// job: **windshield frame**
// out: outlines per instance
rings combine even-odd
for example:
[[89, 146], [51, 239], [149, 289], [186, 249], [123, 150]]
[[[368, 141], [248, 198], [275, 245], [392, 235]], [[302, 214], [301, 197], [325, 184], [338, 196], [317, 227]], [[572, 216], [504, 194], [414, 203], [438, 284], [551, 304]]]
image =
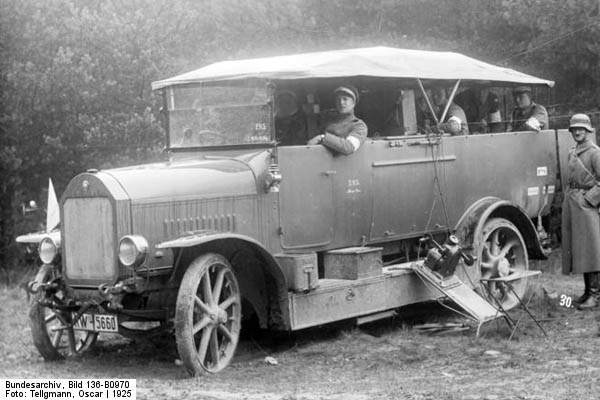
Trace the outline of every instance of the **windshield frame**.
[[[223, 150], [251, 149], [272, 148], [276, 146], [274, 120], [274, 87], [268, 80], [254, 80], [228, 81], [222, 81], [168, 86], [161, 89], [162, 101], [161, 113], [163, 116], [163, 126], [166, 136], [166, 151], [176, 153], [181, 152]], [[171, 127], [171, 115], [175, 110], [169, 107], [169, 97], [173, 92], [173, 90], [195, 88], [221, 87], [219, 86], [241, 87], [261, 89], [264, 88], [266, 95], [266, 100], [263, 106], [269, 107], [269, 126], [266, 133], [271, 140], [258, 143], [247, 143], [207, 145], [173, 146]]]

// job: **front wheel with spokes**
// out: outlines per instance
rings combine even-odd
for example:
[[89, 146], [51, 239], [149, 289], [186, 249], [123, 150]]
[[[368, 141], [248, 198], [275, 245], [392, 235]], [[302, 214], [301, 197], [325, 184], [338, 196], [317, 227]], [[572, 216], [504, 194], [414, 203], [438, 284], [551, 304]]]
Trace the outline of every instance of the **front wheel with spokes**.
[[477, 251], [479, 270], [483, 285], [485, 285], [484, 295], [494, 304], [499, 303], [506, 311], [518, 305], [518, 300], [509, 289], [509, 283], [519, 298], [523, 298], [527, 289], [527, 278], [516, 279], [507, 283], [500, 281], [485, 281], [486, 279], [499, 278], [505, 278], [510, 279], [511, 275], [528, 270], [528, 256], [525, 243], [521, 234], [514, 224], [503, 218], [494, 218], [487, 221], [484, 226], [478, 242]]
[[[74, 327], [74, 320], [76, 313], [41, 303], [43, 293], [41, 292], [35, 295], [32, 301], [29, 314], [29, 319], [34, 345], [45, 360], [54, 361], [79, 355], [86, 351], [94, 345], [98, 336], [97, 332], [79, 330]], [[49, 282], [55, 277], [52, 269], [44, 264], [35, 279], [38, 285]], [[53, 296], [59, 298], [63, 295], [60, 291]]]
[[175, 323], [175, 333], [178, 352], [186, 369], [193, 377], [205, 371], [211, 373], [218, 372], [227, 366], [233, 357], [238, 341], [241, 328], [241, 300], [238, 282], [231, 266], [225, 258], [218, 254], [208, 253], [194, 260], [190, 265], [184, 275], [179, 289], [176, 306]]
[[49, 361], [54, 361], [79, 355], [86, 351], [95, 344], [98, 334], [97, 332], [77, 330], [73, 326], [73, 319], [75, 313], [62, 311], [45, 306], [35, 301], [30, 310], [30, 321], [34, 344], [42, 356]]

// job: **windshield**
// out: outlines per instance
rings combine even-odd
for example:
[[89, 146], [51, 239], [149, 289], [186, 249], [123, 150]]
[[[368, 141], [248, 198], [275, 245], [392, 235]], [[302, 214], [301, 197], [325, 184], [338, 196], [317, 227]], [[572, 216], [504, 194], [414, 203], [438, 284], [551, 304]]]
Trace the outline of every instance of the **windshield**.
[[167, 105], [169, 112], [169, 124], [170, 148], [209, 146], [240, 145], [270, 143], [272, 119], [268, 90], [266, 86], [221, 86], [167, 88]]

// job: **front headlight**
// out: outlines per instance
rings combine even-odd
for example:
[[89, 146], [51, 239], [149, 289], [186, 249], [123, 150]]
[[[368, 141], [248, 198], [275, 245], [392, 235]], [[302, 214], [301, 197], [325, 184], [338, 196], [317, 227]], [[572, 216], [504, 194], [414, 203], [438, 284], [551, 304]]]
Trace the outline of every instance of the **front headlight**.
[[148, 248], [148, 242], [144, 237], [136, 235], [128, 235], [121, 238], [119, 245], [119, 260], [121, 264], [127, 267], [134, 268], [141, 264], [144, 260], [147, 254]]
[[60, 250], [60, 238], [53, 238], [49, 236], [43, 238], [39, 244], [38, 250], [39, 256], [41, 260], [44, 264], [51, 264], [56, 258], [59, 254]]

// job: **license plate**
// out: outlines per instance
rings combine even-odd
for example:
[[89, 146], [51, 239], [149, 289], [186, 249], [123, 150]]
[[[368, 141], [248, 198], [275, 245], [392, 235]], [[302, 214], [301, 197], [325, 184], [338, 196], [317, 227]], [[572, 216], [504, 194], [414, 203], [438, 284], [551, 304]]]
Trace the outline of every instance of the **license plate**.
[[81, 330], [99, 332], [109, 332], [118, 333], [118, 327], [117, 318], [115, 315], [95, 314], [83, 314], [79, 320], [74, 324], [73, 328], [76, 330]]

